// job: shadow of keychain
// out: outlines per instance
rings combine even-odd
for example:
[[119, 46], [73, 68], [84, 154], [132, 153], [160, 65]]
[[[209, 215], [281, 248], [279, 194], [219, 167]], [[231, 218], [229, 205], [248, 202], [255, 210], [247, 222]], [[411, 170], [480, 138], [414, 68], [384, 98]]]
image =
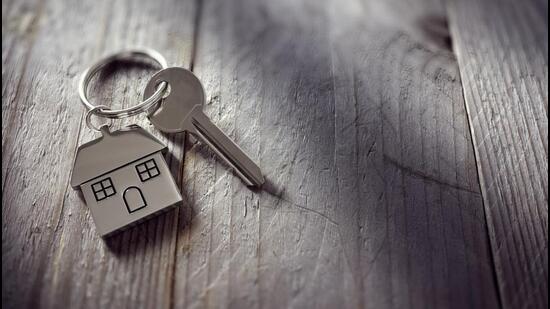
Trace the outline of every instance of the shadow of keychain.
[[[111, 123], [95, 127], [91, 120], [92, 116], [111, 119], [119, 119], [147, 112], [151, 122], [161, 131], [171, 133], [186, 131], [193, 134], [209, 146], [228, 163], [247, 185], [259, 187], [265, 182], [260, 169], [245, 153], [202, 113], [202, 106], [204, 102], [204, 91], [200, 82], [193, 73], [182, 68], [167, 68], [166, 60], [156, 51], [149, 49], [139, 49], [120, 52], [104, 58], [83, 72], [79, 85], [79, 93], [81, 101], [88, 110], [86, 117], [86, 124], [88, 128], [101, 133], [99, 138], [79, 146], [75, 158], [71, 179], [71, 186], [76, 189], [80, 188], [86, 203], [92, 214], [98, 233], [104, 237], [127, 228], [157, 214], [171, 209], [182, 201], [182, 197], [163, 156], [167, 148], [161, 141], [139, 126], [133, 125], [111, 132]], [[112, 62], [131, 59], [138, 57], [146, 57], [156, 62], [163, 69], [154, 75], [147, 85], [144, 95], [146, 99], [134, 106], [114, 111], [103, 105], [95, 106], [88, 99], [88, 87], [93, 76], [103, 68]], [[172, 91], [165, 96], [169, 84]]]

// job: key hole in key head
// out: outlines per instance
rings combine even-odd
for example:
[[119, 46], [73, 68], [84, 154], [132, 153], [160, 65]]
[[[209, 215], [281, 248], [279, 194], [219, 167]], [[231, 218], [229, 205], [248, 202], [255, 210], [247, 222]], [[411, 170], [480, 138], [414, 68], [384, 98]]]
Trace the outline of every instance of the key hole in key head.
[[169, 82], [168, 81], [160, 80], [157, 83], [156, 87], [158, 88], [158, 87], [162, 82], [166, 82], [167, 84], [166, 88], [162, 97], [162, 99], [165, 99], [170, 95], [171, 91], [171, 86]]
[[164, 103], [164, 100], [170, 96], [171, 92], [171, 86], [169, 82], [168, 81], [159, 79], [160, 80], [155, 80], [155, 88], [158, 89], [163, 82], [166, 83], [166, 87], [162, 96], [156, 105], [152, 107], [152, 108], [148, 110], [148, 116], [150, 116], [155, 113], [161, 108]]

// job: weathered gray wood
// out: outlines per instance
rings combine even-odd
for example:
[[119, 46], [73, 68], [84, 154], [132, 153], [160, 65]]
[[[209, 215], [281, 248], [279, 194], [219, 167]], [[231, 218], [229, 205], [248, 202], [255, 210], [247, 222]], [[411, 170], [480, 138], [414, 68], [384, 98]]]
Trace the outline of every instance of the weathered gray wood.
[[[177, 235], [183, 231], [177, 230], [178, 210], [150, 220], [134, 229], [116, 236], [109, 240], [106, 246], [96, 235], [89, 215], [68, 220], [59, 241], [69, 248], [76, 246], [82, 239], [75, 233], [84, 225], [89, 227], [90, 248], [94, 251], [71, 252], [63, 248], [56, 249], [56, 254], [75, 265], [85, 262], [94, 271], [81, 275], [60, 266], [56, 270], [64, 273], [65, 281], [90, 285], [86, 291], [73, 293], [69, 303], [75, 306], [98, 307], [136, 307], [153, 308], [170, 307], [174, 297], [172, 287], [174, 281], [173, 270], [176, 262], [174, 253]], [[162, 51], [172, 65], [189, 66], [192, 50], [193, 22], [195, 11], [194, 2], [175, 3], [171, 1], [139, 2], [126, 1], [114, 3], [115, 7], [109, 8], [111, 13], [102, 42], [103, 51], [115, 50], [130, 46], [152, 46]], [[104, 83], [115, 85], [110, 89], [96, 89], [100, 96], [95, 100], [110, 102], [116, 106], [126, 106], [135, 104], [135, 100], [141, 97], [147, 78], [152, 72], [146, 73], [142, 69], [114, 75]], [[182, 146], [184, 137], [175, 135], [168, 140], [170, 154], [168, 161], [176, 178], [181, 182], [180, 163], [183, 159]], [[82, 125], [82, 135], [80, 143], [90, 139], [91, 135], [86, 127]], [[71, 194], [68, 204], [83, 205], [76, 194]], [[142, 126], [152, 128], [142, 116], [138, 121]], [[121, 125], [131, 123], [134, 119], [124, 121]], [[62, 300], [55, 304], [63, 306], [66, 302]], [[53, 290], [52, 295], [60, 292]]]
[[[9, 307], [165, 307], [304, 308], [467, 307], [486, 308], [499, 307], [480, 189], [457, 64], [446, 43], [449, 35], [444, 23], [446, 11], [439, 1], [264, 1], [241, 0], [112, 2], [100, 1], [85, 5], [53, 0], [38, 3], [30, 0], [3, 4], [3, 84], [2, 195], [3, 241], [3, 277], [2, 302]], [[82, 123], [83, 111], [75, 92], [77, 73], [104, 52], [137, 45], [153, 46], [167, 56], [171, 64], [191, 67], [204, 83], [209, 98], [204, 111], [261, 165], [269, 181], [262, 191], [248, 190], [205, 146], [187, 140], [184, 160], [182, 135], [162, 136], [170, 145], [169, 163], [181, 187], [185, 202], [182, 207], [115, 236], [106, 243], [97, 238], [89, 212], [68, 183], [75, 147], [94, 136]], [[147, 80], [143, 67], [105, 75], [94, 99], [119, 107], [134, 104]], [[153, 130], [141, 117], [137, 122]]]
[[[2, 117], [3, 123], [2, 156], [2, 249], [3, 255], [2, 264], [3, 282], [2, 295], [3, 303], [10, 306], [39, 304], [40, 296], [46, 283], [44, 273], [52, 269], [52, 261], [63, 265], [63, 261], [56, 261], [50, 250], [54, 243], [54, 234], [59, 231], [73, 153], [77, 143], [81, 110], [75, 100], [73, 80], [83, 62], [83, 58], [90, 54], [81, 38], [83, 33], [92, 36], [99, 36], [101, 29], [90, 23], [102, 15], [91, 5], [83, 5], [78, 9], [74, 7], [63, 7], [62, 3], [33, 1], [13, 1], [6, 9], [10, 12], [3, 20], [3, 68]], [[80, 10], [88, 12], [85, 19], [76, 12]]]
[[[107, 247], [96, 234], [90, 215], [78, 194], [70, 188], [68, 181], [76, 146], [94, 137], [82, 123], [83, 111], [76, 93], [77, 74], [103, 53], [131, 46], [156, 46], [176, 65], [188, 64], [191, 58], [194, 8], [192, 1], [175, 6], [168, 2], [92, 2], [85, 4], [56, 1], [47, 1], [43, 5], [21, 4], [28, 12], [23, 14], [37, 15], [34, 48], [28, 56], [26, 69], [6, 56], [8, 67], [25, 70], [18, 93], [12, 97], [3, 95], [3, 118], [14, 119], [7, 125], [3, 142], [3, 221], [5, 225], [3, 236], [3, 276], [9, 284], [3, 285], [3, 303], [11, 307], [115, 307], [169, 307], [171, 302], [177, 217], [165, 214], [110, 240]], [[107, 78], [106, 83], [112, 85], [114, 79], [117, 85], [96, 90], [96, 100], [117, 106], [133, 104], [139, 98], [149, 74], [142, 69], [127, 71]], [[177, 177], [182, 156], [181, 148], [171, 146], [172, 157], [169, 161]], [[182, 136], [171, 138], [176, 145], [182, 144]], [[17, 44], [25, 44], [29, 38], [24, 36]], [[11, 84], [11, 76], [2, 76]]]
[[211, 102], [206, 111], [254, 157], [258, 158], [272, 184], [271, 191], [254, 195], [212, 158], [205, 163], [202, 146], [193, 147], [186, 155], [184, 175], [187, 194], [197, 209], [188, 238], [178, 242], [178, 260], [188, 265], [177, 269], [175, 288], [177, 306], [290, 307], [496, 307], [498, 303], [494, 284], [481, 199], [456, 64], [449, 51], [430, 51], [403, 30], [410, 24], [397, 29], [377, 17], [377, 2], [367, 3], [368, 10], [360, 2], [276, 1], [207, 1], [203, 6], [194, 70], [205, 83]]
[[449, 11], [455, 51], [458, 57], [479, 169], [481, 186], [485, 204], [502, 303], [505, 308], [547, 308], [548, 302], [548, 93], [548, 1], [451, 1]]

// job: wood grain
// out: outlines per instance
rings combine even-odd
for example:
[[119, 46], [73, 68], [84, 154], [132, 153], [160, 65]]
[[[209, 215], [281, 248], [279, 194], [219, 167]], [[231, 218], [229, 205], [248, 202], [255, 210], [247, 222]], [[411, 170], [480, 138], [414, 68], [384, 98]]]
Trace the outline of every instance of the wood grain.
[[[477, 168], [483, 171], [484, 158], [476, 163], [460, 75], [446, 24], [447, 8], [438, 0], [383, 1], [377, 0], [315, 0], [101, 1], [76, 3], [60, 0], [3, 2], [2, 174], [3, 264], [2, 304], [11, 307], [203, 308], [208, 307], [256, 308], [489, 308], [500, 307]], [[168, 58], [170, 64], [191, 68], [203, 82], [208, 96], [205, 112], [261, 166], [269, 182], [262, 190], [250, 190], [204, 145], [180, 135], [161, 135], [142, 117], [114, 123], [116, 128], [137, 121], [169, 144], [168, 162], [186, 200], [181, 207], [104, 241], [98, 238], [90, 215], [78, 193], [68, 186], [75, 147], [95, 137], [82, 122], [84, 112], [76, 93], [77, 74], [103, 53], [137, 45], [153, 46]], [[105, 72], [95, 84], [93, 100], [118, 107], [134, 105], [152, 71], [151, 67], [120, 64]]]
[[[172, 215], [163, 215], [104, 243], [95, 232], [92, 220], [79, 194], [71, 189], [68, 182], [76, 146], [96, 137], [82, 122], [83, 111], [76, 92], [77, 74], [102, 54], [131, 46], [157, 46], [175, 66], [190, 62], [194, 9], [193, 2], [187, 2], [175, 7], [166, 2], [145, 3], [125, 2], [89, 2], [85, 4], [56, 1], [47, 1], [42, 6], [22, 5], [33, 14], [41, 14], [33, 51], [29, 56], [27, 70], [22, 78], [20, 94], [11, 98], [3, 96], [3, 113], [6, 106], [7, 118], [16, 117], [7, 128], [6, 140], [3, 144], [3, 219], [4, 224], [3, 243], [3, 277], [13, 282], [3, 288], [3, 303], [11, 307], [117, 307], [169, 307], [172, 299], [171, 291], [177, 218]], [[150, 73], [139, 68], [132, 70], [123, 70], [104, 76], [100, 87], [95, 87], [93, 100], [120, 107], [132, 104], [138, 99]], [[183, 155], [181, 149], [171, 145], [169, 162], [176, 177]], [[178, 145], [182, 143], [182, 136], [171, 138]], [[22, 68], [16, 64], [7, 63], [15, 68]], [[138, 123], [145, 124], [145, 119], [138, 119]], [[21, 112], [15, 116], [13, 110]]]
[[456, 53], [458, 57], [480, 174], [480, 178], [503, 306], [507, 308], [547, 308], [548, 302], [548, 93], [548, 2], [535, 0], [519, 3], [512, 1], [452, 1], [449, 7], [450, 21]]
[[[55, 244], [54, 236], [60, 227], [72, 158], [77, 142], [81, 111], [75, 100], [73, 80], [87, 53], [86, 43], [79, 39], [83, 31], [94, 37], [101, 30], [94, 27], [85, 19], [77, 18], [76, 7], [53, 2], [13, 1], [8, 9], [11, 13], [2, 21], [6, 34], [3, 39], [3, 81], [2, 198], [3, 239], [2, 246], [3, 257], [2, 266], [3, 278], [12, 284], [4, 285], [2, 295], [4, 305], [29, 307], [38, 300], [46, 284], [44, 274], [52, 268], [51, 247]], [[90, 11], [87, 17], [92, 20], [100, 17], [98, 11], [84, 5], [81, 9]], [[66, 45], [58, 36], [64, 32], [64, 40], [76, 42]], [[64, 59], [58, 58], [61, 49]]]
[[178, 242], [178, 260], [188, 263], [176, 275], [177, 307], [229, 306], [235, 307], [442, 307], [496, 307], [498, 303], [493, 277], [481, 199], [458, 73], [452, 53], [444, 50], [429, 51], [416, 35], [388, 24], [386, 20], [376, 20], [377, 11], [379, 3], [331, 2], [320, 4], [316, 1], [208, 1], [203, 5], [194, 70], [205, 83], [210, 99], [205, 111], [260, 163], [271, 183], [271, 187], [259, 195], [243, 189], [241, 183], [213, 158], [207, 163], [200, 154], [208, 151], [199, 145], [186, 152], [184, 176], [187, 194], [197, 209], [188, 238]]

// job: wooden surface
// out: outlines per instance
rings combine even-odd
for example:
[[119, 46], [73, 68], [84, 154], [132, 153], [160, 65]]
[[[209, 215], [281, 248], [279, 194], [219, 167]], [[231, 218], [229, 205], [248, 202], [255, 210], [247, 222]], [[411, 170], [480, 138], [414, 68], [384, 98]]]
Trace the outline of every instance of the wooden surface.
[[450, 22], [463, 83], [465, 99], [470, 121], [484, 201], [502, 302], [509, 308], [548, 308], [548, 12], [547, 1], [527, 1], [520, 4], [515, 1], [475, 1], [453, 1], [449, 8]]
[[[547, 130], [548, 80], [547, 2], [455, 1], [306, 0], [106, 1], [15, 0], [2, 2], [2, 303], [8, 307], [212, 308], [545, 308], [548, 304], [548, 210], [548, 134]], [[69, 181], [76, 146], [96, 137], [83, 123], [84, 111], [75, 92], [79, 72], [103, 54], [133, 46], [151, 46], [163, 53], [171, 64], [192, 69], [202, 81], [208, 96], [205, 112], [259, 163], [269, 182], [260, 190], [250, 190], [221, 163], [208, 148], [182, 135], [159, 135], [143, 116], [115, 123], [115, 127], [138, 122], [169, 144], [168, 162], [185, 198], [182, 206], [104, 241], [97, 236], [89, 211]], [[121, 64], [104, 74], [95, 83], [93, 100], [117, 107], [134, 105], [154, 68]]]

